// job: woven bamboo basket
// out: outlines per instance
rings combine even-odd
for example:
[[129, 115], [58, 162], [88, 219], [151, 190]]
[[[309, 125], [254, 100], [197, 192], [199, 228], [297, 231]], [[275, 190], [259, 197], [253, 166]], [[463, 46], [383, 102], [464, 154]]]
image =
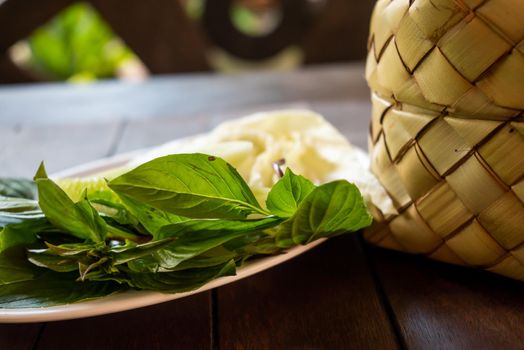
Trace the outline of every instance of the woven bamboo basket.
[[399, 214], [385, 217], [375, 209], [375, 225], [365, 233], [366, 239], [380, 246], [423, 255], [446, 262], [480, 268], [524, 281], [524, 0], [378, 0], [372, 18], [366, 72], [366, 78], [372, 91], [372, 115], [369, 140], [372, 170], [389, 193]]

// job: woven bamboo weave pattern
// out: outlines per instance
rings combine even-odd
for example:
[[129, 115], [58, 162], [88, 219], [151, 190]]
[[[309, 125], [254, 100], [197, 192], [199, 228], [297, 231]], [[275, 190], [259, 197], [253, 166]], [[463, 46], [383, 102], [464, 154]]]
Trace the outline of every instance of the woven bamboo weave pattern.
[[384, 218], [378, 210], [374, 214], [377, 223], [365, 234], [368, 240], [381, 246], [424, 255], [447, 262], [481, 268], [524, 281], [524, 0], [378, 0], [372, 18], [366, 76], [372, 91], [372, 113], [370, 133], [370, 147], [372, 169], [393, 199], [399, 215]]

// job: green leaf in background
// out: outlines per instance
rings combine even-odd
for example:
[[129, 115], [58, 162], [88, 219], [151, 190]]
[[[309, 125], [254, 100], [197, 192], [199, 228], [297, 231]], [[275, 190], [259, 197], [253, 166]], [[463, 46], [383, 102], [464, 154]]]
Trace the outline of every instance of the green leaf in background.
[[236, 271], [236, 266], [234, 261], [230, 261], [225, 264], [201, 269], [189, 269], [181, 271], [154, 273], [130, 273], [130, 285], [136, 288], [154, 290], [172, 293], [184, 292], [196, 289], [202, 286], [208, 282], [219, 277], [235, 275]]
[[243, 219], [250, 214], [258, 213], [264, 215], [268, 214], [259, 205], [250, 189], [243, 179], [233, 167], [220, 158], [197, 153], [195, 154], [179, 154], [162, 157], [148, 162], [109, 182], [109, 187], [116, 192], [170, 213], [193, 218]]
[[277, 244], [281, 247], [287, 247], [297, 244], [306, 244], [316, 239], [328, 236], [333, 236], [341, 233], [357, 231], [371, 224], [372, 218], [368, 212], [366, 206], [358, 188], [354, 185], [344, 180], [339, 180], [322, 185], [314, 189], [299, 205], [295, 214], [281, 225], [277, 233]]
[[315, 189], [315, 185], [310, 181], [302, 176], [296, 175], [288, 168], [285, 174], [273, 187], [269, 193], [265, 204], [272, 214], [285, 218], [291, 217], [296, 212], [298, 205], [309, 193]]
[[94, 242], [99, 242], [104, 240], [107, 229], [105, 222], [99, 215], [97, 211], [91, 206], [87, 200], [82, 200], [75, 204], [60, 187], [47, 177], [43, 164], [41, 164], [35, 176], [35, 180], [37, 184], [39, 197], [39, 205], [49, 221], [54, 225], [70, 233], [76, 237], [83, 239], [88, 239]]
[[28, 179], [18, 178], [0, 178], [0, 196], [20, 198], [27, 199], [36, 199], [37, 192], [36, 185], [34, 181]]
[[111, 29], [96, 12], [91, 6], [85, 3], [79, 3], [70, 6], [46, 24], [33, 32], [28, 41], [31, 53], [30, 63], [33, 68], [49, 78], [63, 80], [80, 77], [84, 80], [86, 79], [113, 77], [123, 62], [135, 57], [133, 53], [115, 36]]

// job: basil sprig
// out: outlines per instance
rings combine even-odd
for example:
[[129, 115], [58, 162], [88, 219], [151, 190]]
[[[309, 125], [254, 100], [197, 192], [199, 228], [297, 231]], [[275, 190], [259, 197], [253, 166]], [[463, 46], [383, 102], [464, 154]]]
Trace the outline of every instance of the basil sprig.
[[[89, 299], [128, 289], [147, 289], [173, 293], [193, 290], [218, 277], [235, 274], [236, 268], [253, 256], [279, 253], [283, 249], [313, 241], [317, 239], [357, 231], [369, 225], [372, 219], [356, 186], [346, 181], [340, 180], [318, 186], [288, 169], [268, 194], [265, 208], [258, 203], [248, 185], [233, 167], [220, 158], [203, 154], [178, 154], [155, 159], [108, 182], [108, 188], [91, 193], [86, 190], [78, 202], [73, 202], [62, 189], [47, 176], [42, 164], [37, 172], [34, 183], [20, 179], [0, 181], [0, 307], [18, 308], [47, 306]], [[38, 203], [33, 195], [37, 189]]]

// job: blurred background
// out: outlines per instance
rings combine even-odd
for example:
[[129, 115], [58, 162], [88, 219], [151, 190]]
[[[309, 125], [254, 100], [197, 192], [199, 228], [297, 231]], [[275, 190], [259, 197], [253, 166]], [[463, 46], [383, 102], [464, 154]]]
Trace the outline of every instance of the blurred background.
[[233, 73], [256, 69], [291, 70], [304, 65], [361, 60], [365, 58], [369, 18], [375, 0], [157, 0], [148, 2], [136, 0], [93, 0], [81, 2], [69, 0], [0, 0], [0, 84], [22, 83], [44, 81], [65, 81], [73, 83], [83, 83], [112, 78], [132, 80], [142, 80], [156, 74], [198, 72]]

